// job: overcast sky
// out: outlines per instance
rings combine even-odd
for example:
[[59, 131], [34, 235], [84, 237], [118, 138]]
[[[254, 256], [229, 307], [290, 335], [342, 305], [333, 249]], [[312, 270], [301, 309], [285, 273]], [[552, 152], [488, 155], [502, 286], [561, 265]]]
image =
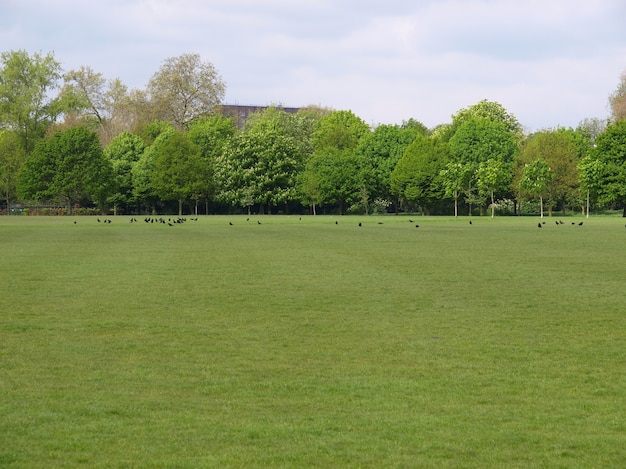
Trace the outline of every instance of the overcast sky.
[[559, 126], [575, 126], [584, 118], [605, 118], [609, 115], [608, 96], [616, 89], [626, 65], [626, 0], [95, 0], [0, 0], [0, 51], [52, 52], [66, 71], [86, 65], [110, 79], [118, 78], [130, 88], [143, 88], [166, 58], [194, 52], [216, 67], [227, 87], [225, 102], [230, 104], [279, 105], [295, 107], [313, 104], [351, 111], [370, 124], [396, 124], [413, 117], [430, 127], [449, 122], [452, 114], [483, 99], [499, 102], [530, 131]]

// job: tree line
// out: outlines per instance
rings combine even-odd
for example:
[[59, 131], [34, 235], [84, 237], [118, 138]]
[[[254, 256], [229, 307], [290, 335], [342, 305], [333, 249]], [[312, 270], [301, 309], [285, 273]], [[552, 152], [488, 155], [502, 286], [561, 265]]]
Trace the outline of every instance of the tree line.
[[401, 210], [429, 214], [518, 214], [560, 210], [623, 209], [626, 216], [626, 75], [622, 76], [617, 90], [609, 96], [612, 113], [611, 119], [584, 119], [577, 128], [546, 129], [528, 134], [518, 120], [499, 103], [485, 100], [458, 111], [449, 122], [430, 129], [412, 118], [400, 125], [378, 125], [373, 129], [351, 111], [309, 106], [291, 114], [274, 105], [253, 114], [240, 129], [218, 110], [226, 87], [214, 66], [193, 53], [167, 59], [151, 78], [145, 90], [129, 90], [119, 79], [108, 80], [88, 67], [63, 73], [53, 55], [11, 51], [0, 56], [0, 187], [8, 214], [15, 203], [30, 205], [64, 205], [68, 214], [78, 207], [129, 214], [166, 212], [213, 213], [253, 212], [260, 213], [372, 213]]

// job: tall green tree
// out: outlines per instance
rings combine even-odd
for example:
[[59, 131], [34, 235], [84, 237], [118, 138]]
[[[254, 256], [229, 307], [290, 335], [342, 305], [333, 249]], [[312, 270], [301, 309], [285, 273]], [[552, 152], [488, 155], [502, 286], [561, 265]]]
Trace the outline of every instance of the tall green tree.
[[317, 215], [317, 208], [323, 201], [323, 197], [320, 186], [319, 175], [307, 168], [297, 176], [297, 184], [299, 199], [302, 203], [309, 206], [313, 215]]
[[505, 190], [509, 185], [512, 178], [510, 169], [511, 165], [504, 162], [500, 159], [491, 158], [486, 161], [479, 163], [476, 173], [477, 187], [478, 191], [484, 196], [488, 196], [490, 200], [491, 214], [492, 219], [495, 215], [495, 196], [496, 192]]
[[438, 180], [441, 172], [448, 159], [448, 151], [447, 144], [438, 139], [423, 136], [419, 136], [407, 148], [404, 154], [395, 167], [390, 178], [392, 192], [407, 202], [420, 205], [425, 213], [429, 213], [429, 208], [441, 199], [442, 193]]
[[480, 102], [460, 110], [453, 116], [451, 124], [445, 124], [435, 129], [434, 133], [445, 141], [450, 140], [461, 126], [467, 121], [473, 119], [485, 119], [491, 122], [498, 122], [507, 129], [507, 131], [513, 135], [520, 141], [523, 136], [523, 127], [515, 116], [507, 111], [505, 107], [499, 103], [487, 100], [481, 100]]
[[439, 180], [442, 186], [444, 193], [447, 197], [452, 197], [454, 201], [454, 214], [455, 218], [458, 217], [458, 200], [463, 190], [469, 185], [468, 181], [472, 176], [470, 167], [459, 162], [448, 161], [440, 172], [439, 176]]
[[316, 151], [307, 162], [305, 172], [302, 177], [304, 183], [310, 186], [304, 190], [312, 190], [308, 193], [309, 197], [313, 196], [320, 204], [336, 204], [340, 215], [346, 214], [346, 208], [362, 200], [363, 181], [360, 175], [363, 161], [354, 151], [349, 149], [339, 150], [335, 148], [328, 148]]
[[4, 52], [0, 55], [0, 127], [14, 131], [19, 137], [23, 148], [27, 154], [33, 150], [38, 140], [42, 139], [48, 129], [56, 120], [63, 108], [58, 97], [53, 97], [53, 92], [58, 86], [58, 82], [61, 76], [61, 67], [51, 54], [44, 55], [37, 53], [30, 55], [24, 50]]
[[163, 200], [178, 200], [178, 214], [182, 216], [182, 208], [183, 202], [202, 192], [208, 173], [208, 166], [206, 162], [201, 156], [201, 151], [199, 147], [191, 142], [186, 134], [180, 131], [176, 131], [160, 145], [156, 149], [156, 155], [151, 181], [155, 191]]
[[580, 160], [577, 166], [581, 188], [586, 192], [586, 200], [585, 209], [587, 219], [589, 216], [591, 202], [598, 202], [598, 197], [602, 190], [603, 181], [602, 180], [604, 170], [602, 162], [593, 154], [588, 154]]
[[113, 189], [114, 179], [111, 163], [105, 158], [97, 136], [94, 132], [82, 127], [75, 127], [62, 132], [57, 132], [49, 139], [40, 141], [32, 154], [27, 157], [20, 175], [19, 186], [22, 196], [27, 199], [44, 200], [64, 200], [71, 214], [72, 205], [84, 199], [89, 199], [102, 205]]
[[[467, 185], [465, 189], [466, 199], [470, 207], [470, 214], [472, 202], [483, 202], [485, 198], [476, 193], [478, 183], [478, 171], [481, 166], [487, 167], [489, 159], [494, 162], [491, 166], [498, 165], [505, 171], [510, 171], [515, 157], [519, 150], [519, 138], [512, 130], [510, 125], [503, 121], [470, 115], [463, 121], [449, 141], [451, 160], [466, 165], [470, 177], [466, 179]], [[497, 190], [504, 190], [503, 185], [498, 185]]]
[[13, 132], [6, 130], [0, 130], [0, 190], [7, 206], [7, 215], [10, 215], [10, 203], [15, 200], [17, 193], [17, 183], [18, 173], [25, 156], [25, 153], [17, 135]]
[[369, 195], [372, 200], [377, 198], [391, 201], [395, 196], [391, 188], [391, 175], [398, 162], [402, 157], [407, 147], [419, 137], [427, 134], [427, 129], [421, 124], [415, 121], [411, 121], [402, 126], [392, 125], [381, 125], [375, 128], [373, 132], [367, 133], [361, 139], [356, 151], [359, 156], [363, 158], [363, 176]]
[[298, 150], [291, 139], [277, 128], [246, 130], [236, 135], [216, 162], [216, 180], [219, 187], [219, 198], [224, 202], [249, 208], [254, 204], [259, 204], [260, 214], [275, 205], [284, 204], [296, 199], [296, 178], [301, 166]]
[[350, 111], [342, 110], [344, 111], [334, 111], [320, 118], [313, 136], [314, 147], [316, 151], [319, 150], [332, 149], [341, 151], [346, 150], [355, 150], [361, 139], [370, 132], [369, 126], [365, 122]]
[[317, 108], [304, 108], [295, 113], [288, 112], [280, 107], [274, 106], [270, 106], [264, 110], [253, 113], [246, 122], [244, 129], [246, 131], [256, 131], [277, 130], [290, 139], [296, 147], [298, 151], [299, 157], [303, 162], [314, 152], [314, 143], [313, 136], [318, 122], [324, 114], [324, 110]]
[[597, 138], [594, 156], [599, 162], [602, 173], [601, 178], [602, 183], [599, 195], [601, 202], [619, 204], [623, 209], [624, 216], [626, 216], [626, 120], [621, 120], [613, 123]]
[[214, 65], [209, 62], [203, 62], [199, 54], [184, 54], [177, 57], [171, 57], [167, 59], [149, 81], [147, 88], [157, 118], [172, 122], [177, 129], [181, 130], [193, 120], [201, 116], [211, 113], [222, 100], [225, 93], [225, 84]]
[[538, 197], [540, 201], [540, 215], [542, 219], [544, 215], [543, 204], [543, 200], [553, 176], [550, 168], [544, 160], [537, 159], [532, 162], [525, 165], [523, 169], [522, 176], [519, 182], [520, 188], [527, 194], [532, 197]]
[[128, 131], [124, 131], [116, 136], [104, 149], [104, 155], [111, 163], [115, 179], [115, 191], [108, 200], [114, 207], [115, 214], [117, 211], [118, 207], [128, 208], [135, 203], [133, 192], [132, 174], [134, 166], [141, 157], [145, 149], [143, 141], [139, 136], [132, 134]]
[[200, 118], [192, 122], [189, 126], [188, 136], [190, 140], [200, 148], [201, 154], [207, 165], [207, 176], [198, 194], [195, 194], [196, 200], [202, 197], [205, 201], [205, 213], [209, 214], [209, 203], [214, 197], [217, 189], [215, 177], [216, 166], [217, 162], [235, 135], [237, 131], [236, 127], [232, 119], [219, 115], [212, 115], [214, 116]]
[[313, 144], [314, 152], [307, 162], [306, 171], [313, 173], [303, 176], [302, 181], [316, 181], [319, 186], [322, 204], [338, 204], [340, 214], [345, 213], [346, 207], [359, 202], [367, 209], [371, 189], [367, 185], [367, 181], [363, 157], [357, 154], [357, 148], [362, 138], [370, 133], [370, 128], [365, 122], [350, 111], [333, 111], [323, 116], [316, 122], [316, 128], [313, 134]]
[[566, 209], [568, 202], [576, 198], [579, 194], [579, 183], [577, 166], [585, 151], [586, 143], [580, 134], [570, 129], [559, 128], [557, 129], [543, 130], [529, 136], [520, 153], [520, 160], [522, 164], [531, 163], [537, 160], [545, 161], [550, 169], [552, 175], [546, 190], [546, 200], [550, 216], [555, 206], [560, 205], [562, 210]]
[[160, 198], [155, 189], [152, 183], [152, 178], [157, 157], [159, 153], [159, 147], [165, 144], [168, 140], [175, 132], [172, 124], [164, 121], [154, 121], [144, 126], [143, 126], [139, 135], [144, 142], [145, 148], [143, 153], [137, 162], [133, 165], [132, 174], [133, 196], [137, 203], [155, 213], [160, 202]]

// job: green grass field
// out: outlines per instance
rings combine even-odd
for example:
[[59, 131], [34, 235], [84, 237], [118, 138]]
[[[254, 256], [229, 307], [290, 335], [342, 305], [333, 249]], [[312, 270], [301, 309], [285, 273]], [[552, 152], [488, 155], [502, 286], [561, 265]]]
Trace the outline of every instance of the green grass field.
[[108, 225], [89, 217], [4, 217], [0, 219], [0, 467], [148, 467], [152, 468], [253, 467], [589, 468], [624, 467], [626, 452], [626, 232], [622, 217], [593, 217], [587, 220], [571, 217], [558, 227], [552, 218], [539, 230], [536, 218], [468, 218], [348, 217], [213, 216], [173, 226], [129, 222], [129, 217], [117, 217]]

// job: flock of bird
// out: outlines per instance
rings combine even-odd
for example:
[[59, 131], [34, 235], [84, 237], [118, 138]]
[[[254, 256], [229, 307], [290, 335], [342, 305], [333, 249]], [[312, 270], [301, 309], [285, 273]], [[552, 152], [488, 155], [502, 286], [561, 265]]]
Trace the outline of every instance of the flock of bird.
[[[187, 221], [187, 217], [168, 218], [167, 220], [162, 217], [156, 218], [150, 217], [146, 217], [142, 220], [146, 223], [152, 223], [165, 224], [172, 226], [185, 223]], [[108, 218], [103, 219], [97, 218], [97, 223], [111, 224], [112, 220]], [[537, 228], [541, 228], [547, 223], [544, 221], [537, 223]], [[131, 216], [129, 223], [139, 223], [137, 219]], [[571, 221], [571, 225], [583, 226], [583, 221], [577, 223]], [[556, 226], [566, 224], [560, 220], [555, 220]], [[198, 221], [198, 217], [188, 219], [192, 221]], [[363, 223], [358, 221], [358, 227], [362, 227]], [[412, 225], [415, 220], [409, 219], [408, 220]], [[260, 220], [256, 220], [258, 225], [262, 224]], [[233, 222], [229, 221], [228, 224], [233, 227]], [[246, 218], [246, 222], [250, 222], [250, 217]], [[420, 224], [415, 224], [415, 228], [419, 228]], [[381, 225], [385, 223], [378, 221], [377, 224]], [[336, 220], [334, 224], [338, 225], [340, 223]], [[472, 221], [470, 219], [468, 224], [472, 225]], [[77, 224], [77, 220], [72, 223]], [[298, 220], [302, 220], [301, 216]]]
[[[545, 224], [546, 222], [544, 221], [537, 224], [538, 228], [542, 228]], [[564, 223], [563, 221], [559, 220], [554, 222], [557, 226], [559, 225], [563, 225]], [[578, 223], [578, 226], [582, 226], [584, 222], [583, 223], [582, 221]], [[576, 223], [575, 222], [571, 222], [571, 225], [576, 225]]]
[[[174, 226], [176, 224], [182, 224], [187, 221], [187, 217], [178, 217], [173, 219], [171, 218], [166, 219], [162, 217], [156, 218], [150, 217], [146, 217], [142, 220], [146, 223], [151, 223], [166, 224], [170, 226]], [[112, 223], [112, 220], [107, 218], [102, 220], [100, 218], [96, 218], [98, 223], [103, 223], [108, 224]], [[129, 218], [129, 223], [140, 223], [137, 219], [133, 217]], [[190, 218], [189, 220], [194, 221], [198, 221], [198, 217], [194, 218]], [[76, 224], [76, 221], [73, 222]]]

